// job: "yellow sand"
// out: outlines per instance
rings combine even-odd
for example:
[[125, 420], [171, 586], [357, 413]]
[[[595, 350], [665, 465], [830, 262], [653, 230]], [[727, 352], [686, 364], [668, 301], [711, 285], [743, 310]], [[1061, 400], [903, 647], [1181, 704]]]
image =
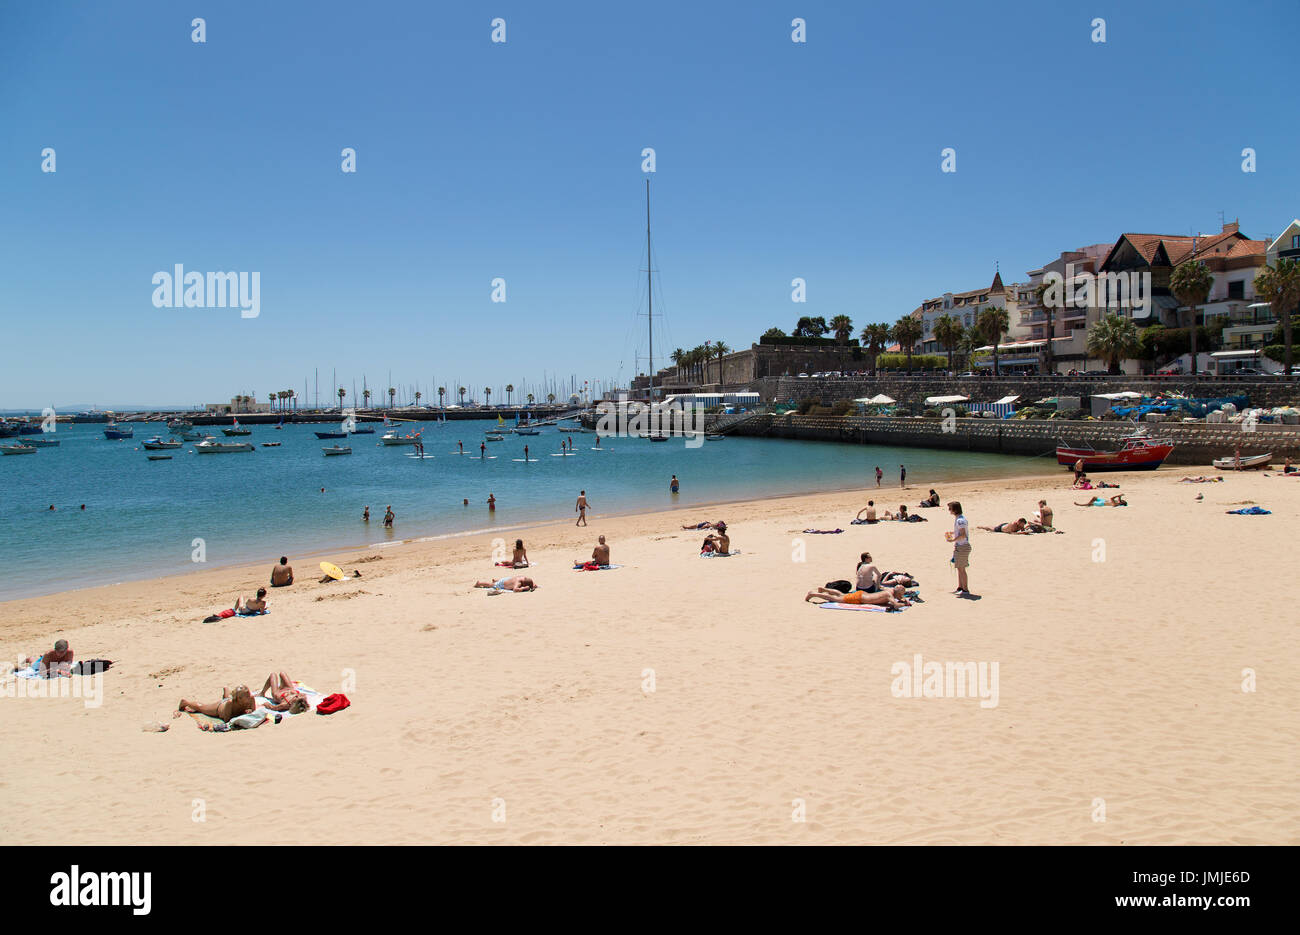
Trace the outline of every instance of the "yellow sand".
[[[1079, 509], [1064, 476], [939, 488], [944, 499], [961, 498], [973, 528], [1029, 515], [1044, 495], [1065, 534], [1016, 537], [975, 531], [970, 577], [979, 601], [955, 598], [945, 511], [924, 509], [928, 524], [848, 525], [870, 495], [881, 505], [917, 504], [929, 486], [749, 503], [536, 528], [523, 532], [541, 591], [489, 596], [472, 582], [499, 576], [486, 535], [328, 556], [363, 578], [321, 585], [314, 558], [297, 560], [300, 583], [271, 593], [271, 615], [204, 625], [198, 620], [266, 582], [273, 562], [5, 603], [0, 648], [7, 660], [67, 637], [80, 658], [113, 658], [102, 706], [88, 709], [80, 699], [0, 698], [4, 748], [0, 825], [6, 843], [978, 843], [1297, 843], [1300, 835], [1295, 557], [1300, 480], [1239, 474], [1217, 485], [1179, 485], [1180, 469], [1118, 477], [1132, 507]], [[170, 715], [180, 697], [212, 702], [223, 685], [253, 684], [279, 669], [326, 693], [344, 689], [354, 706], [332, 717], [309, 715], [249, 732], [209, 735]], [[915, 573], [926, 601], [900, 614], [818, 610], [802, 600], [808, 588], [851, 575], [864, 547], [882, 568]], [[998, 662], [998, 707], [970, 698], [897, 698], [891, 666], [919, 655], [927, 662]], [[698, 533], [680, 531], [680, 523], [725, 517], [740, 557], [701, 560]], [[600, 532], [609, 537], [618, 571], [572, 572]], [[1269, 517], [1227, 516], [1224, 511], [1251, 501], [1274, 510]], [[807, 526], [846, 529], [844, 535], [801, 536]], [[171, 723], [167, 734], [141, 731], [153, 719]], [[1257, 691], [1243, 691], [1245, 669], [1257, 673]]]

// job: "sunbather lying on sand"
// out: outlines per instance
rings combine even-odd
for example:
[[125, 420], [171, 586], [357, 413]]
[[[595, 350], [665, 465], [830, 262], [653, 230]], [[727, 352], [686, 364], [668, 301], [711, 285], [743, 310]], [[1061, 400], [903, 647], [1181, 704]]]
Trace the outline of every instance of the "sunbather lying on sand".
[[269, 675], [260, 693], [264, 697], [270, 699], [272, 703], [264, 705], [269, 710], [299, 714], [309, 709], [310, 705], [303, 693], [296, 688], [293, 680], [283, 672]]
[[1221, 482], [1225, 479], [1220, 476], [1212, 477], [1198, 476], [1194, 477], [1186, 477], [1181, 478], [1180, 483], [1214, 483]]
[[492, 589], [503, 591], [521, 592], [537, 590], [538, 586], [531, 578], [524, 576], [516, 576], [493, 581], [477, 581], [473, 587]]
[[1001, 523], [995, 526], [980, 526], [976, 528], [996, 533], [1017, 534], [1028, 534], [1027, 524], [1025, 518], [1019, 518], [1009, 522]]
[[714, 523], [706, 521], [691, 525], [685, 525], [681, 526], [681, 530], [697, 530], [708, 529], [725, 528], [725, 522], [721, 521]]
[[805, 601], [817, 603], [839, 603], [863, 605], [881, 605], [896, 609], [906, 606], [910, 606], [911, 602], [905, 598], [903, 586], [899, 586], [871, 593], [859, 590], [846, 593], [834, 589], [819, 587], [805, 595]]
[[1110, 506], [1115, 507], [1128, 505], [1123, 494], [1119, 494], [1112, 497], [1107, 500], [1101, 497], [1096, 497], [1089, 501], [1081, 503], [1075, 503], [1074, 505], [1083, 507], [1100, 506]]
[[235, 717], [255, 711], [255, 702], [252, 694], [246, 685], [235, 686], [233, 692], [223, 687], [222, 700], [215, 703], [203, 704], [181, 699], [178, 708], [173, 714], [174, 718], [186, 713], [195, 713], [217, 718], [227, 723]]

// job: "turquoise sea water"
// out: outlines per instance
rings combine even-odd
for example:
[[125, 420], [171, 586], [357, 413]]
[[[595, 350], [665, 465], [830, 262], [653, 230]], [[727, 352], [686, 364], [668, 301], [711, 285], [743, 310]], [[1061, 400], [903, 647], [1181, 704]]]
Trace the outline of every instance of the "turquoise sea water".
[[[425, 461], [410, 457], [410, 447], [380, 447], [377, 435], [359, 435], [338, 443], [352, 446], [353, 455], [326, 458], [314, 432], [334, 426], [254, 427], [247, 440], [259, 446], [254, 453], [195, 455], [189, 442], [168, 461], [149, 462], [140, 443], [155, 434], [167, 435], [163, 424], [135, 424], [133, 440], [106, 441], [100, 424], [60, 426], [54, 436], [61, 444], [29, 455], [0, 457], [0, 598], [13, 598], [248, 561], [272, 562], [282, 555], [505, 527], [572, 516], [575, 498], [585, 488], [595, 515], [702, 505], [690, 518], [715, 518], [703, 503], [874, 486], [874, 466], [883, 468], [885, 485], [877, 504], [918, 501], [926, 488], [957, 479], [1056, 471], [1048, 459], [829, 443], [731, 438], [688, 449], [680, 438], [663, 443], [606, 437], [594, 452], [595, 436], [544, 428], [538, 436], [509, 436], [486, 447], [495, 460], [479, 460], [478, 448], [488, 421], [425, 426]], [[896, 497], [900, 462], [907, 465], [910, 490], [905, 498]], [[556, 458], [562, 438], [573, 438], [576, 456]], [[383, 530], [381, 518], [390, 503], [397, 516], [394, 530]], [[197, 539], [203, 539], [205, 565], [193, 561]], [[669, 494], [669, 478], [676, 473], [682, 485], [678, 496]], [[497, 498], [495, 515], [484, 504], [490, 493]], [[366, 504], [372, 512], [368, 526], [359, 519]], [[535, 462], [520, 463], [526, 443]], [[465, 442], [466, 456], [454, 455], [457, 440]], [[267, 441], [282, 442], [279, 448], [260, 448]]]

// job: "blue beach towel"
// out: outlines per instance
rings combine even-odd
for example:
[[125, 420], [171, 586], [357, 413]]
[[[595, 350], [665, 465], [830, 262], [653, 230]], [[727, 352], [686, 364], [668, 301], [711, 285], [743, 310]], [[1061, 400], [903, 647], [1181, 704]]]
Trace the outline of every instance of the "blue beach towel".
[[851, 521], [851, 525], [870, 525], [879, 523], [879, 520], [875, 520], [857, 519], [856, 518]]
[[1229, 514], [1244, 515], [1271, 515], [1271, 511], [1262, 508], [1258, 506], [1251, 506], [1253, 507], [1243, 508], [1225, 512]]

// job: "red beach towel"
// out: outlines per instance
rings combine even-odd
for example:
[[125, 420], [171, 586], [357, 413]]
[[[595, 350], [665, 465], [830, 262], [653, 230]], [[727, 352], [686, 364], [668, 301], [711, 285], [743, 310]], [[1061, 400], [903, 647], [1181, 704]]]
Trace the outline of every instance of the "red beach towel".
[[350, 703], [349, 699], [343, 694], [336, 693], [329, 695], [320, 702], [316, 709], [317, 713], [323, 715], [335, 713], [349, 707]]

